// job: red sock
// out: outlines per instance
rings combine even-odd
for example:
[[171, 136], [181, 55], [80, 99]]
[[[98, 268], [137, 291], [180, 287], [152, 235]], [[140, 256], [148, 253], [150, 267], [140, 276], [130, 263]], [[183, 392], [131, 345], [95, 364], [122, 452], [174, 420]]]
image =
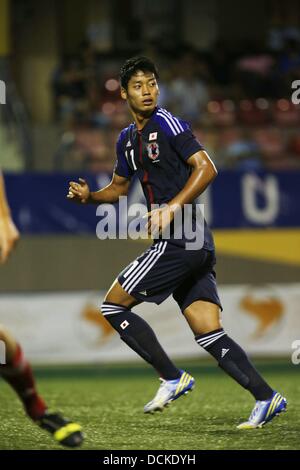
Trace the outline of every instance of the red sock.
[[5, 365], [0, 365], [0, 375], [6, 380], [19, 396], [24, 406], [26, 412], [31, 419], [36, 420], [43, 415], [47, 407], [43, 399], [38, 395], [35, 384], [32, 369], [28, 361], [24, 357], [21, 347], [18, 344], [16, 352], [11, 362]]

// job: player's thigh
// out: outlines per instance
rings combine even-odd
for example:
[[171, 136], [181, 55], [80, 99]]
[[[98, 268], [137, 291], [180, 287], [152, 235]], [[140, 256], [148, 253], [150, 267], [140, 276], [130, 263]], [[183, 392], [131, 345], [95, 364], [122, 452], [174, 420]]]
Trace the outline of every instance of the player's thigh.
[[183, 313], [190, 327], [195, 335], [205, 334], [218, 329], [223, 327], [221, 325], [220, 312], [220, 306], [214, 303], [207, 301], [201, 300], [197, 300], [184, 309]]
[[125, 291], [120, 284], [117, 278], [115, 280], [110, 288], [107, 293], [104, 300], [106, 302], [115, 303], [122, 306], [130, 308], [140, 303], [140, 301], [139, 301]]

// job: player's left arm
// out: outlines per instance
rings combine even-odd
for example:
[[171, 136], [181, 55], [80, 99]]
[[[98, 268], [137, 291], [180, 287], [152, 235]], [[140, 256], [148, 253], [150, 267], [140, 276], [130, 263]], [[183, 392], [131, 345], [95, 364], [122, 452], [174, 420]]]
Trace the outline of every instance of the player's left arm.
[[174, 218], [176, 212], [184, 207], [184, 204], [192, 203], [207, 187], [214, 179], [217, 175], [217, 169], [205, 150], [199, 150], [188, 158], [186, 162], [192, 169], [191, 175], [182, 190], [170, 201], [169, 201], [165, 209], [157, 209], [147, 213], [148, 221], [146, 227], [149, 233], [161, 233]]
[[188, 180], [183, 188], [168, 204], [172, 212], [173, 212], [184, 207], [184, 205], [193, 202], [198, 196], [202, 194], [207, 187], [214, 179], [217, 175], [217, 169], [205, 150], [200, 150], [187, 159], [187, 164], [192, 167], [192, 172]]
[[19, 238], [19, 233], [12, 219], [10, 209], [6, 197], [4, 179], [0, 170], [0, 263], [4, 263], [13, 249], [15, 245]]

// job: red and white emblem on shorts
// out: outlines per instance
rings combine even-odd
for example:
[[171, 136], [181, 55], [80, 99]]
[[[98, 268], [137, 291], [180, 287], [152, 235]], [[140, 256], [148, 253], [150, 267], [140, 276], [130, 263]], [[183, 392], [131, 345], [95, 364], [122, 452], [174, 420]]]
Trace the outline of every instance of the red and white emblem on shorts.
[[151, 160], [155, 160], [158, 158], [159, 154], [159, 146], [157, 142], [152, 142], [154, 143], [149, 143], [147, 146], [148, 155]]

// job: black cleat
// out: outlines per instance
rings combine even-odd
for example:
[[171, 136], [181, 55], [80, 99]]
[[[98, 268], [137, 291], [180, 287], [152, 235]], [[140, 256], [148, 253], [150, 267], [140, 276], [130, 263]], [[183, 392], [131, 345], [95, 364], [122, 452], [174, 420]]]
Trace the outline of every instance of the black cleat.
[[64, 446], [73, 448], [81, 445], [84, 439], [81, 426], [65, 418], [58, 413], [46, 413], [35, 421], [38, 426], [46, 430], [53, 435], [54, 439], [59, 443]]

